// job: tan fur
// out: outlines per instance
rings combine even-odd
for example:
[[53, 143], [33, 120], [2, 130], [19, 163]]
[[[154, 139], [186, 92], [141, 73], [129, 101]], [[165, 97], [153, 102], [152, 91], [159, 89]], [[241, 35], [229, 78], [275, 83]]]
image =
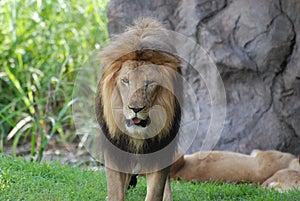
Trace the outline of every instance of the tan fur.
[[131, 175], [129, 174], [119, 172], [106, 167], [105, 169], [106, 171], [107, 184], [108, 188], [107, 187], [108, 195], [108, 199], [109, 201], [120, 200], [120, 201], [125, 200], [125, 193], [130, 181]]
[[284, 170], [280, 170], [277, 172], [271, 177], [265, 181], [262, 185], [265, 188], [272, 188], [280, 192], [282, 192], [290, 190], [296, 190], [294, 189], [300, 190], [300, 172], [295, 170], [289, 169], [282, 169]]
[[223, 151], [199, 152], [189, 155], [184, 155], [184, 161], [180, 160], [178, 161], [179, 165], [175, 163], [175, 166], [181, 166], [181, 168], [171, 168], [171, 177], [176, 179], [180, 178], [187, 181], [195, 180], [200, 182], [205, 181], [215, 180], [227, 182], [244, 182], [261, 183], [279, 170], [283, 169], [288, 167], [290, 162], [295, 158], [293, 155], [272, 150], [268, 151], [264, 151], [254, 150], [252, 154], [248, 155], [231, 152]]
[[[144, 109], [137, 113], [142, 118], [146, 118], [152, 112], [156, 115], [152, 119], [152, 123], [145, 133], [148, 135], [154, 135], [158, 134], [161, 139], [166, 134], [167, 134], [172, 125], [171, 123], [174, 116], [174, 97], [172, 94], [173, 90], [172, 81], [171, 83], [172, 72], [168, 72], [163, 66], [153, 64], [148, 62], [140, 61], [125, 61], [123, 64], [116, 79], [117, 85], [122, 101], [122, 110], [124, 111], [115, 115], [128, 116], [134, 115], [134, 112], [127, 106], [139, 107], [143, 105]], [[129, 143], [130, 146], [135, 146], [137, 150], [143, 149], [143, 143], [144, 139], [139, 139], [133, 138]], [[148, 80], [156, 82], [147, 91], [148, 93], [153, 95], [147, 98], [144, 93], [143, 84]], [[124, 77], [129, 80], [132, 86], [127, 91], [120, 80]], [[156, 85], [163, 85], [171, 90], [160, 88]], [[114, 118], [122, 120], [119, 116]], [[156, 110], [156, 106], [162, 106]], [[127, 132], [125, 128], [123, 128], [123, 132]], [[119, 123], [119, 128], [123, 124]], [[149, 101], [146, 100], [149, 98]]]
[[291, 161], [288, 167], [288, 168], [281, 170], [278, 171], [264, 182], [262, 185], [265, 188], [274, 189], [280, 192], [283, 192], [291, 190], [296, 190], [294, 189], [300, 190], [300, 156], [298, 156], [298, 158]]
[[[122, 119], [114, 116], [113, 117], [114, 112], [113, 109], [123, 107], [121, 96], [124, 91], [119, 91], [119, 93], [115, 91], [118, 85], [121, 75], [128, 73], [128, 70], [124, 72], [120, 71], [125, 67], [136, 68], [142, 65], [147, 65], [154, 64], [159, 66], [162, 65], [171, 69], [161, 68], [157, 70], [164, 78], [163, 85], [172, 88], [172, 78], [177, 70], [180, 66], [180, 62], [177, 58], [173, 57], [167, 53], [163, 54], [156, 51], [158, 50], [147, 49], [141, 53], [143, 55], [137, 55], [136, 50], [143, 48], [140, 46], [145, 46], [145, 38], [148, 46], [155, 48], [171, 52], [173, 48], [171, 44], [165, 48], [163, 41], [169, 41], [167, 33], [161, 25], [155, 21], [150, 19], [146, 19], [137, 23], [134, 27], [130, 28], [123, 34], [117, 36], [115, 41], [114, 41], [99, 54], [102, 65], [104, 66], [102, 78], [102, 82], [99, 83], [99, 87], [102, 94], [104, 109], [104, 117], [107, 123], [111, 137], [118, 138], [118, 133], [121, 132], [117, 124], [122, 125], [117, 121]], [[174, 115], [174, 101], [172, 98], [172, 91], [162, 89], [156, 93], [159, 94], [153, 104], [161, 105], [165, 109], [168, 116], [166, 126], [160, 134], [163, 135], [170, 129], [170, 122]], [[141, 148], [142, 140], [133, 140], [131, 145], [137, 147], [137, 149]], [[142, 76], [137, 76], [136, 79], [137, 79]], [[154, 71], [152, 67], [150, 71]]]
[[125, 61], [136, 59], [137, 50], [150, 49], [154, 51], [149, 51], [143, 54], [141, 59], [145, 60], [149, 60], [150, 57], [156, 57], [151, 60], [157, 64], [174, 63], [174, 58], [167, 55], [162, 56], [161, 54], [157, 54], [154, 50], [159, 50], [169, 52], [169, 53], [174, 52], [174, 45], [165, 43], [171, 40], [167, 30], [163, 28], [160, 23], [150, 18], [147, 18], [142, 20], [136, 21], [134, 26], [128, 27], [126, 31], [122, 34], [115, 36], [109, 46], [104, 49], [99, 55], [101, 63], [107, 70], [111, 65], [116, 62], [120, 62], [121, 63]]
[[[179, 59], [175, 55], [174, 48], [169, 37], [167, 30], [163, 28], [161, 24], [152, 19], [144, 19], [135, 23], [135, 25], [127, 29], [124, 33], [114, 37], [110, 43], [99, 55], [100, 60], [103, 67], [103, 72], [98, 87], [98, 93], [96, 99], [96, 106], [98, 103], [99, 110], [96, 109], [98, 122], [103, 123], [102, 117], [107, 127], [110, 138], [119, 143], [121, 136], [128, 135], [133, 135], [135, 137], [127, 137], [126, 143], [127, 147], [133, 147], [134, 152], [138, 153], [144, 150], [146, 145], [144, 145], [145, 139], [139, 138], [153, 133], [157, 134], [157, 138], [159, 142], [164, 139], [172, 128], [175, 114], [175, 102], [173, 84], [175, 75], [181, 65]], [[172, 200], [168, 176], [170, 168], [166, 168], [157, 172], [147, 174], [147, 193], [146, 200], [151, 201], [161, 201], [164, 188], [168, 189], [168, 193], [164, 196], [166, 200]], [[108, 201], [121, 201], [125, 199], [125, 190], [128, 184], [129, 174], [116, 171], [106, 168], [107, 173], [108, 195]], [[141, 126], [129, 126], [123, 122], [133, 121], [136, 118], [145, 122], [150, 116], [151, 122], [148, 126], [141, 128]], [[135, 112], [130, 108], [143, 108], [140, 112]], [[151, 83], [146, 90], [142, 90], [147, 82]], [[106, 154], [105, 159], [107, 164], [110, 159], [109, 154]], [[129, 82], [131, 87], [126, 87]]]
[[300, 173], [300, 160], [299, 162], [300, 158], [300, 155], [298, 158], [291, 161], [291, 163], [290, 163], [288, 168], [294, 170], [299, 171]]
[[[182, 169], [185, 164], [185, 160], [186, 161], [184, 156], [183, 155], [175, 161], [172, 165], [170, 169], [170, 178], [179, 178], [178, 172]], [[185, 178], [182, 179], [186, 180]]]

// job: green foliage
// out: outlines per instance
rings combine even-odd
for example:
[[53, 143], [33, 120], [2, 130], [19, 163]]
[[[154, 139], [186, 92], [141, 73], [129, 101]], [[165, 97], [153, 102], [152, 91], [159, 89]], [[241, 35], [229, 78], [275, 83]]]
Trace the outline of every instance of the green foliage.
[[[72, 0], [68, 1], [56, 0], [1, 0], [0, 5], [0, 108], [0, 149], [3, 149], [3, 139], [13, 140], [13, 145], [15, 149], [22, 139], [30, 139], [32, 144], [31, 155], [34, 157], [38, 151], [37, 160], [41, 160], [42, 154], [48, 142], [54, 134], [59, 134], [61, 141], [73, 140], [72, 134], [73, 122], [70, 109], [73, 103], [72, 92], [77, 70], [82, 66], [89, 56], [91, 51], [102, 46], [108, 40], [106, 11], [108, 0]], [[40, 147], [36, 148], [37, 140]]]
[[[48, 164], [44, 163], [40, 164], [34, 162], [30, 163], [22, 159], [12, 159], [0, 155], [0, 200], [24, 200], [28, 201], [43, 200], [66, 200], [79, 201], [106, 200], [106, 181], [104, 171], [95, 171], [67, 166], [62, 166], [59, 162]], [[192, 183], [172, 181], [173, 199], [179, 201], [206, 201], [236, 200], [251, 201], [255, 200], [268, 201], [286, 200], [291, 201], [296, 201], [300, 200], [300, 191], [292, 191], [285, 193], [280, 193], [273, 190], [267, 190], [252, 185], [244, 184], [212, 183]], [[135, 201], [144, 200], [146, 193], [146, 181], [144, 177], [139, 177], [137, 186], [127, 192], [127, 201]]]

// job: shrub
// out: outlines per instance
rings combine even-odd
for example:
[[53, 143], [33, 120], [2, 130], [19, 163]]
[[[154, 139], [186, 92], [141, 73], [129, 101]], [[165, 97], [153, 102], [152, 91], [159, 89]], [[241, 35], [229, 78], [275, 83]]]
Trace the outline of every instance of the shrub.
[[11, 140], [13, 144], [13, 151], [21, 143], [20, 139], [30, 140], [32, 145], [31, 152], [32, 159], [36, 156], [36, 160], [41, 160], [43, 151], [54, 134], [59, 134], [59, 139], [64, 142], [73, 138], [73, 125], [70, 108], [73, 103], [72, 96], [73, 84], [77, 71], [87, 59], [91, 51], [98, 48], [108, 40], [106, 11], [108, 0], [72, 0], [68, 1], [56, 0], [2, 0], [0, 4], [0, 88], [0, 148], [3, 149], [3, 145], [7, 140]]

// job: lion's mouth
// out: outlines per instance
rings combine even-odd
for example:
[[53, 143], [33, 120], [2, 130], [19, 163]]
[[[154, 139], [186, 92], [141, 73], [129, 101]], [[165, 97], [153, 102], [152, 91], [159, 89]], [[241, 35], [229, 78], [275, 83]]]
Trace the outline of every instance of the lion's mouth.
[[150, 124], [150, 120], [149, 116], [148, 118], [144, 120], [145, 119], [141, 119], [139, 118], [135, 117], [131, 119], [126, 119], [126, 124], [129, 128], [130, 127], [134, 125], [144, 127], [148, 126]]

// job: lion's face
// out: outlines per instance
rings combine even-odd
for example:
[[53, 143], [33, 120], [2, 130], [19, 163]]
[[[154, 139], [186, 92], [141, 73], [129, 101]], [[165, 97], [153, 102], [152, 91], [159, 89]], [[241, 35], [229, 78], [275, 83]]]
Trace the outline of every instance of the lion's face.
[[164, 76], [166, 73], [170, 74], [166, 68], [159, 65], [152, 64], [152, 63], [132, 61], [125, 61], [123, 64], [118, 74], [116, 81], [118, 92], [121, 98], [122, 104], [122, 112], [117, 109], [116, 115], [120, 117], [121, 121], [121, 125], [118, 125], [122, 131], [136, 138], [143, 139], [152, 137], [160, 133], [167, 126], [167, 112], [161, 103], [161, 99], [159, 91], [164, 90], [168, 91], [173, 90]]

